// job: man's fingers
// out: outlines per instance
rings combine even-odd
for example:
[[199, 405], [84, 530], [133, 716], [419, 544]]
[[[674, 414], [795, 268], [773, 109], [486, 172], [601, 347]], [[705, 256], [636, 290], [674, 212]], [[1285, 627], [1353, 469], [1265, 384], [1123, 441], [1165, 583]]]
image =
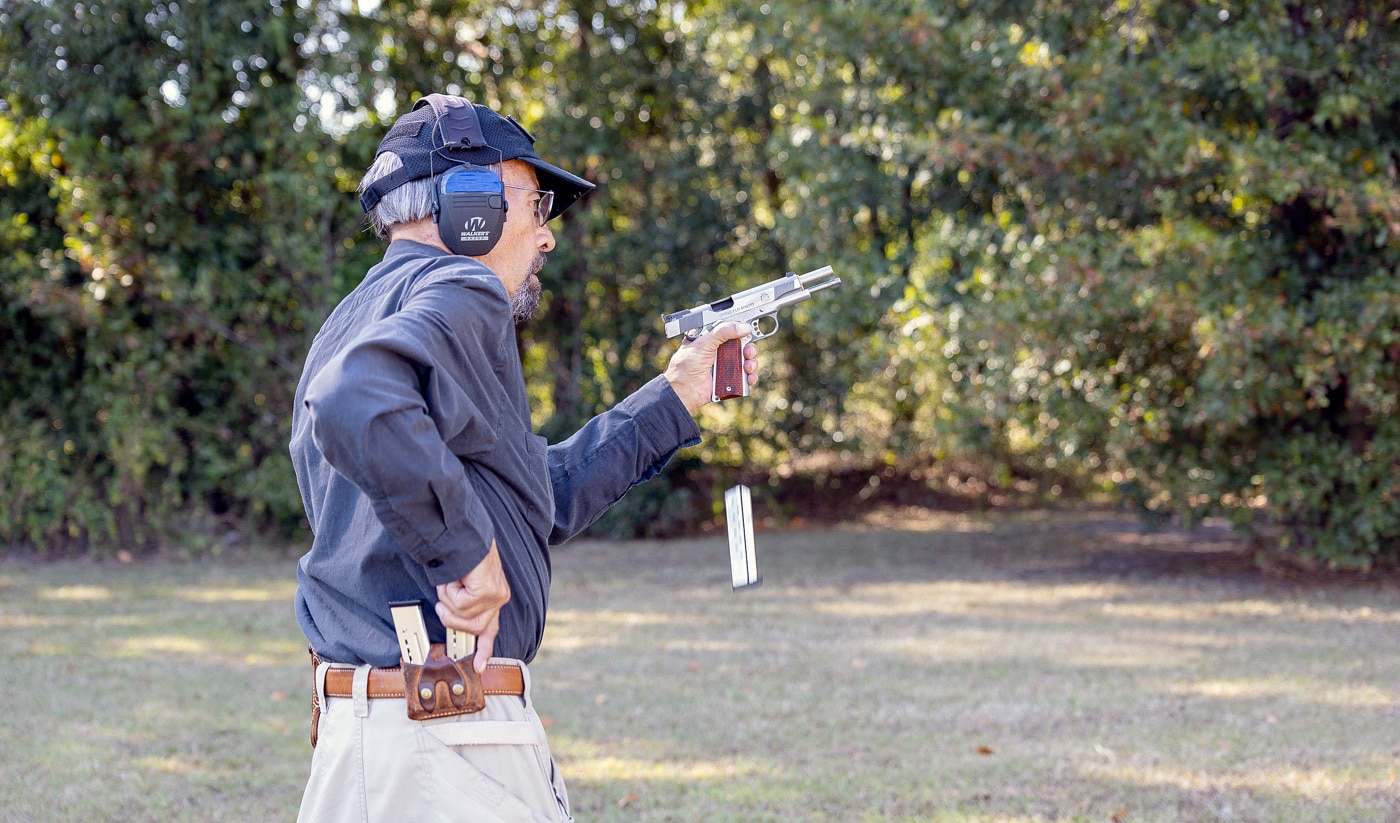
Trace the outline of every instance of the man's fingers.
[[473, 656], [473, 666], [479, 674], [484, 672], [494, 653], [494, 643], [499, 631], [499, 607], [488, 612], [469, 619], [461, 616], [449, 610], [441, 599], [436, 605], [436, 612], [444, 626], [472, 634], [476, 639], [476, 650]]
[[[729, 341], [738, 340], [755, 335], [754, 327], [747, 323], [731, 322], [720, 325], [710, 332], [682, 345], [671, 357], [664, 375], [689, 412], [694, 413], [713, 399], [713, 373], [720, 347]], [[749, 385], [756, 385], [758, 365], [755, 359], [760, 348], [751, 342], [742, 345], [743, 364], [741, 368]]]
[[468, 617], [473, 616], [488, 605], [472, 597], [459, 580], [437, 586], [439, 599], [437, 607], [440, 614], [444, 609], [451, 613], [460, 617]]
[[450, 603], [455, 605], [463, 592], [463, 588], [460, 581], [452, 581], [448, 583], [439, 585], [437, 588], [439, 599], [439, 604], [445, 604]]
[[438, 587], [439, 600], [435, 605], [435, 611], [443, 625], [479, 635], [498, 614], [500, 609], [508, 599], [473, 597], [456, 581]]
[[486, 607], [478, 604], [459, 612], [450, 609], [440, 600], [435, 606], [436, 614], [444, 626], [468, 632], [479, 637], [496, 618], [499, 613], [499, 607]]

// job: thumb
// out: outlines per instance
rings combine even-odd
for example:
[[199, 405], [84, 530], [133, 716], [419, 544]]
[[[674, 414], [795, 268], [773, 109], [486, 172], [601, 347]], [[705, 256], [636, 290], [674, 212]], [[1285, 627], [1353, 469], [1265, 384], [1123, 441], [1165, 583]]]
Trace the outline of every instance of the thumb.
[[739, 339], [750, 333], [749, 326], [746, 324], [734, 322], [736, 323], [727, 323], [717, 327], [710, 333], [696, 341], [712, 352], [717, 350], [721, 345], [732, 340]]

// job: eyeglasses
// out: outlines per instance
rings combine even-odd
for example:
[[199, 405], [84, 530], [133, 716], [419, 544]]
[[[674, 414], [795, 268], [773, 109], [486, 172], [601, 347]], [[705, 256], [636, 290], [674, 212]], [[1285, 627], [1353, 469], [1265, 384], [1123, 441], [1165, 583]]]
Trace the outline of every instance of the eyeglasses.
[[509, 184], [502, 184], [503, 186], [536, 193], [540, 195], [535, 207], [537, 226], [542, 227], [546, 224], [550, 217], [554, 200], [554, 192], [541, 190]]

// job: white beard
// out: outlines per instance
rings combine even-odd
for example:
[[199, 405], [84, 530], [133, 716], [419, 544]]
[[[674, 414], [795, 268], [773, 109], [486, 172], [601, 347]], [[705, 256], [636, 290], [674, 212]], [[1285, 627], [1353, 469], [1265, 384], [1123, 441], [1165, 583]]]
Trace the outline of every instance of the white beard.
[[523, 325], [528, 322], [538, 309], [542, 287], [537, 275], [545, 263], [545, 255], [538, 254], [532, 264], [530, 276], [510, 295], [510, 299], [515, 325]]

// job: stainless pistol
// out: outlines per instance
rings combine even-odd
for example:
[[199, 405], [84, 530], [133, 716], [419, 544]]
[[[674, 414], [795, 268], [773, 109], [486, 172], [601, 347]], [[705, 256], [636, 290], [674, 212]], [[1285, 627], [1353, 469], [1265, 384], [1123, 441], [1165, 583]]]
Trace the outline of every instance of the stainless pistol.
[[749, 396], [749, 383], [743, 371], [743, 347], [749, 340], [761, 340], [775, 333], [779, 327], [776, 312], [805, 301], [818, 291], [840, 285], [842, 280], [834, 275], [832, 267], [827, 265], [801, 275], [790, 272], [784, 276], [717, 301], [699, 305], [684, 311], [663, 315], [667, 338], [684, 335], [689, 341], [712, 331], [721, 324], [735, 322], [750, 325], [752, 332], [743, 338], [726, 342], [719, 347], [712, 370], [712, 401]]

